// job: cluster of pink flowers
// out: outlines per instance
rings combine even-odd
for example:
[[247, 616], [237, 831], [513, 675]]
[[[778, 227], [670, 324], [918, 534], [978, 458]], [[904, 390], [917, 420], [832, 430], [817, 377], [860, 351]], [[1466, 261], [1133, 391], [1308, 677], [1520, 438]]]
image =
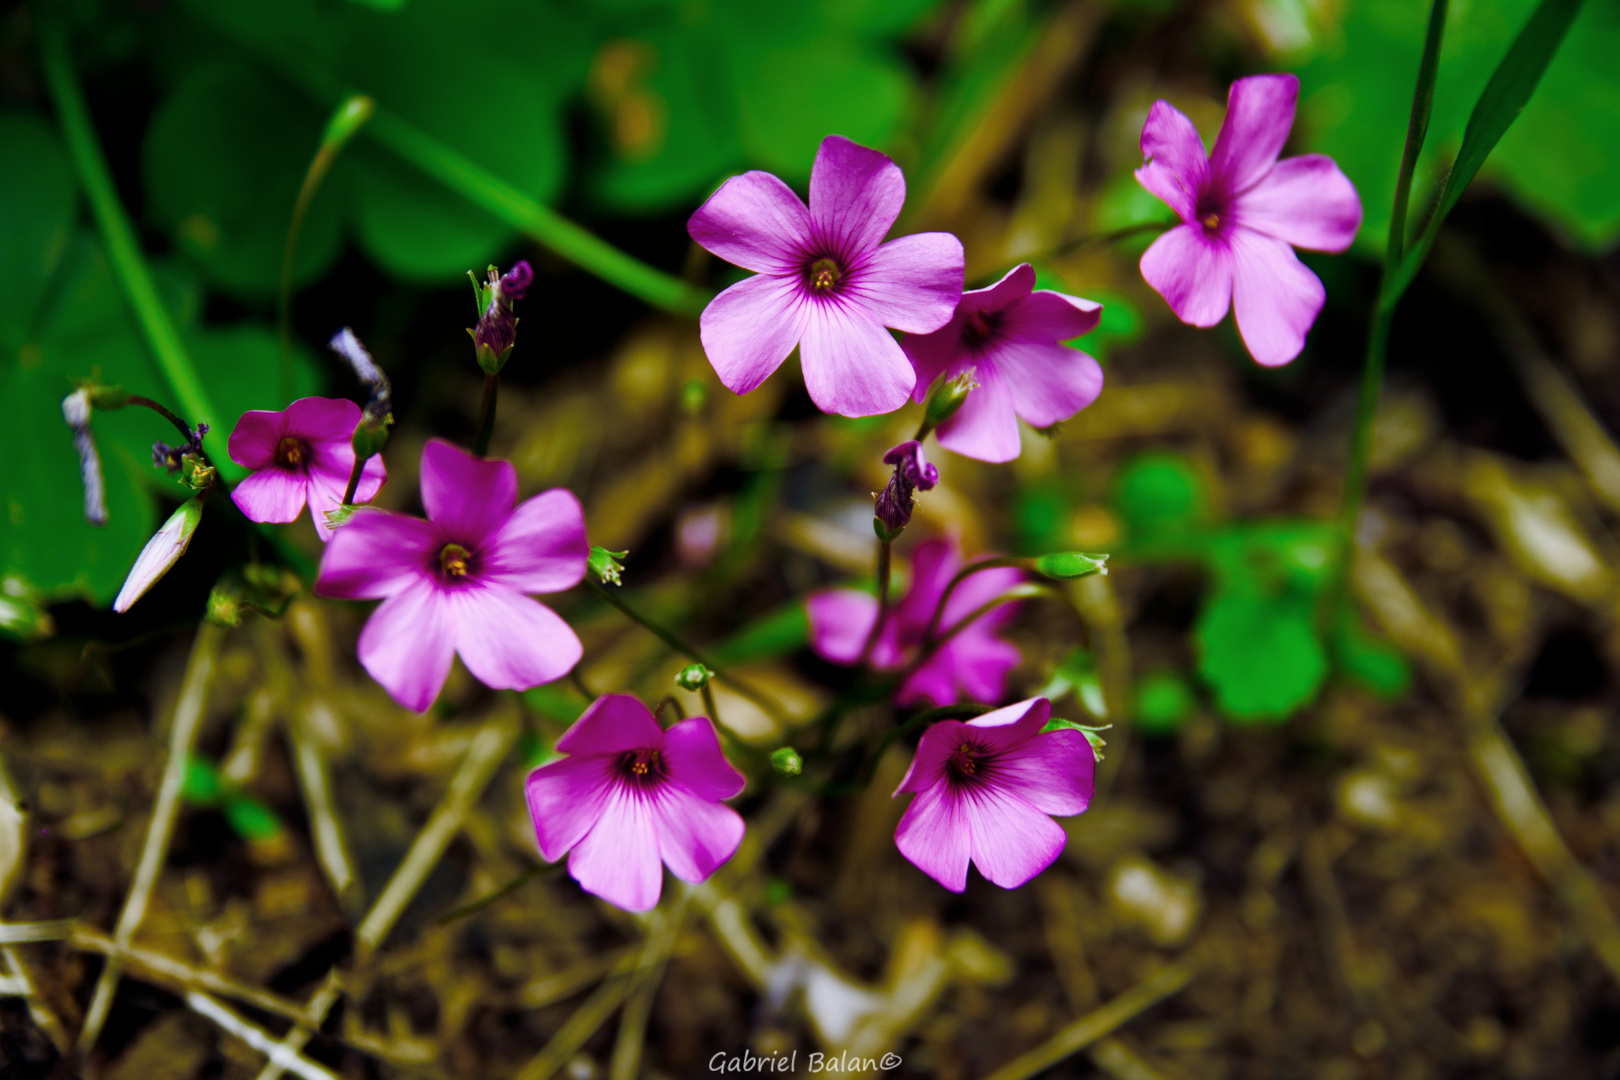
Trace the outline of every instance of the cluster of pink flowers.
[[[893, 160], [836, 135], [822, 142], [811, 174], [808, 205], [777, 177], [757, 171], [730, 178], [689, 220], [690, 236], [709, 251], [753, 273], [717, 296], [701, 314], [701, 342], [722, 383], [738, 394], [754, 390], [797, 349], [810, 399], [825, 412], [866, 417], [925, 400], [941, 378], [967, 396], [941, 412], [936, 439], [947, 450], [992, 463], [1019, 456], [1020, 422], [1047, 429], [1089, 406], [1102, 391], [1103, 368], [1069, 343], [1098, 327], [1099, 303], [1037, 288], [1034, 268], [1023, 263], [986, 288], [964, 291], [964, 247], [947, 232], [887, 238], [905, 203], [905, 180]], [[387, 478], [380, 456], [355, 469], [360, 407], [346, 400], [303, 398], [280, 412], [247, 412], [229, 438], [231, 458], [254, 472], [231, 495], [253, 521], [291, 523], [307, 506], [324, 547], [315, 592], [326, 597], [381, 601], [359, 634], [359, 662], [402, 706], [424, 712], [441, 692], [456, 654], [486, 686], [523, 690], [564, 676], [583, 655], [575, 631], [533, 596], [570, 589], [585, 577], [589, 549], [581, 506], [571, 492], [555, 488], [519, 502], [515, 468], [430, 439], [420, 457], [421, 518], [367, 506]], [[1317, 154], [1278, 160], [1292, 125], [1299, 85], [1292, 75], [1239, 79], [1211, 155], [1186, 117], [1165, 101], [1155, 103], [1142, 133], [1140, 181], [1181, 217], [1142, 256], [1141, 272], [1183, 322], [1211, 327], [1233, 308], [1241, 336], [1257, 362], [1276, 366], [1297, 357], [1324, 301], [1323, 287], [1292, 249], [1344, 250], [1362, 221], [1357, 192], [1332, 161]], [[562, 756], [532, 771], [525, 789], [542, 856], [562, 859], [584, 889], [630, 911], [657, 904], [665, 866], [684, 882], [703, 882], [740, 847], [744, 820], [723, 801], [741, 795], [747, 781], [727, 760], [711, 719], [697, 716], [665, 728], [635, 697], [602, 695], [555, 745]], [[1083, 813], [1093, 793], [1095, 754], [1083, 732], [1049, 724], [1050, 703], [1037, 697], [967, 721], [943, 720], [926, 729], [898, 791], [915, 795], [895, 832], [899, 852], [947, 888], [962, 891], [971, 861], [991, 883], [1010, 888], [1028, 881], [1059, 856], [1066, 835], [1051, 817]], [[895, 674], [899, 706], [1000, 702], [1020, 652], [999, 634], [1016, 615], [1021, 571], [1003, 566], [967, 573], [955, 539], [928, 539], [912, 551], [910, 588], [895, 604], [847, 587], [818, 592], [806, 601], [813, 650], [828, 661]], [[895, 475], [877, 502], [878, 533], [886, 545], [909, 524], [916, 493], [933, 489], [940, 475], [916, 439], [887, 453]], [[481, 363], [492, 374], [512, 351], [513, 301], [533, 280], [526, 263], [499, 277], [493, 270], [475, 337]]]

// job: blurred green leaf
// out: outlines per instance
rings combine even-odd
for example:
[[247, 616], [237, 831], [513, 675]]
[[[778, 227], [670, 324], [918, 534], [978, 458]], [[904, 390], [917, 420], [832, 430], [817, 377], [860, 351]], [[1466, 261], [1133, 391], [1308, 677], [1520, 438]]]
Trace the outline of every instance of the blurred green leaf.
[[1310, 599], [1291, 595], [1272, 597], [1218, 592], [1206, 605], [1193, 631], [1199, 657], [1199, 670], [1214, 692], [1216, 704], [1227, 718], [1239, 723], [1280, 722], [1314, 699], [1327, 673], [1327, 657], [1313, 627]]
[[1055, 701], [1073, 690], [1082, 708], [1094, 719], [1107, 719], [1106, 702], [1093, 656], [1088, 649], [1074, 649], [1060, 662], [1048, 683], [1034, 694]]
[[577, 694], [556, 685], [543, 685], [524, 691], [521, 696], [525, 705], [537, 714], [547, 719], [570, 723], [578, 719], [588, 706]]
[[70, 238], [75, 198], [75, 182], [72, 169], [53, 131], [35, 115], [0, 113], [0, 283], [0, 344], [9, 365], [18, 362], [16, 350], [24, 342]]
[[1402, 654], [1391, 645], [1367, 633], [1353, 614], [1347, 613], [1338, 626], [1333, 639], [1334, 660], [1339, 668], [1354, 681], [1382, 698], [1395, 700], [1409, 689], [1412, 674], [1410, 665]]
[[1136, 457], [1120, 470], [1114, 484], [1114, 504], [1133, 539], [1149, 539], [1185, 531], [1202, 519], [1206, 512], [1207, 501], [1202, 480], [1191, 463], [1181, 456], [1165, 452], [1150, 452]]
[[1161, 670], [1144, 674], [1136, 683], [1133, 714], [1137, 725], [1144, 733], [1155, 736], [1172, 734], [1180, 729], [1191, 715], [1196, 705], [1194, 694], [1183, 677], [1172, 671]]
[[802, 604], [794, 603], [782, 607], [750, 623], [709, 651], [709, 655], [715, 662], [726, 666], [752, 664], [786, 655], [804, 646], [809, 638], [808, 615]]

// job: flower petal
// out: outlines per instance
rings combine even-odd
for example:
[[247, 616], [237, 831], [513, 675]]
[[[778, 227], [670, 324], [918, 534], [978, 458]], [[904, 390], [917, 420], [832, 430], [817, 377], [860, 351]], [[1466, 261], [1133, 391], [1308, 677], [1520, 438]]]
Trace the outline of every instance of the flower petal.
[[812, 234], [810, 212], [789, 186], [771, 173], [752, 171], [728, 179], [688, 220], [688, 233], [697, 243], [720, 258], [751, 271], [782, 274], [800, 272], [805, 261]]
[[[341, 479], [331, 472], [311, 467], [307, 494], [313, 519], [319, 538], [324, 542], [329, 541], [334, 531], [327, 523], [325, 512], [339, 508], [346, 493], [349, 472], [352, 468], [352, 448], [348, 466], [343, 469]], [[386, 473], [382, 458], [375, 455], [366, 460], [355, 495], [356, 504], [363, 504], [373, 499], [386, 479]]]
[[692, 884], [701, 883], [735, 854], [745, 835], [745, 822], [735, 810], [721, 803], [702, 798], [676, 784], [658, 787], [651, 809], [657, 823], [656, 830], [660, 856], [677, 878]]
[[613, 761], [609, 758], [592, 755], [576, 755], [546, 763], [530, 773], [525, 784], [525, 793], [540, 852], [548, 862], [555, 862], [583, 839], [600, 817], [614, 782], [611, 772]]
[[[456, 634], [452, 610], [433, 581], [423, 577], [383, 602], [372, 615], [359, 635], [358, 659], [372, 677], [400, 704], [420, 714], [432, 705], [450, 672]], [[354, 526], [352, 522], [339, 531], [339, 536]], [[338, 538], [326, 549], [330, 553]]]
[[668, 767], [670, 782], [704, 799], [715, 800], [730, 798], [740, 794], [746, 783], [746, 778], [725, 759], [712, 720], [699, 716], [675, 723], [664, 734], [663, 757]]
[[904, 792], [920, 793], [943, 781], [946, 762], [962, 740], [966, 725], [962, 721], [949, 719], [936, 722], [925, 729], [912, 762], [893, 795]]
[[1002, 343], [996, 350], [995, 363], [1017, 415], [1035, 427], [1042, 428], [1069, 419], [1096, 400], [1102, 390], [1104, 374], [1096, 360], [1084, 352], [1059, 344], [1052, 340], [1040, 341], [1014, 339]]
[[607, 694], [599, 697], [557, 741], [556, 750], [572, 755], [611, 755], [633, 750], [663, 748], [666, 735], [649, 709], [635, 697], [627, 694]]
[[1325, 290], [1317, 276], [1302, 264], [1287, 242], [1239, 228], [1231, 236], [1234, 281], [1233, 306], [1239, 331], [1254, 360], [1265, 366], [1278, 366], [1292, 361], [1303, 348], [1305, 337], [1325, 302]]
[[721, 382], [734, 393], [745, 394], [756, 388], [781, 365], [801, 339], [809, 309], [799, 278], [758, 274], [727, 288], [706, 306], [700, 317], [700, 337], [707, 356]]
[[430, 580], [433, 563], [444, 540], [430, 522], [411, 516], [369, 507], [357, 511], [347, 524], [337, 531], [323, 552], [315, 591], [318, 596], [342, 599], [377, 599], [391, 596], [419, 581]]
[[361, 419], [361, 408], [349, 399], [318, 397], [306, 397], [292, 402], [285, 411], [284, 434], [300, 438], [311, 444], [336, 442], [350, 447], [353, 432]]
[[963, 332], [966, 322], [966, 316], [959, 306], [957, 314], [942, 327], [932, 333], [922, 334], [909, 334], [901, 340], [902, 350], [913, 367], [916, 377], [911, 399], [919, 404], [927, 399], [933, 382], [942, 374], [952, 377], [973, 364], [971, 353], [963, 343]]
[[895, 617], [901, 628], [901, 641], [908, 645], [919, 643], [933, 615], [934, 610], [949, 582], [962, 565], [961, 554], [954, 539], [935, 538], [921, 543], [913, 550], [911, 562], [911, 584], [905, 597], [896, 608]]
[[[1005, 694], [1007, 674], [1021, 662], [1021, 654], [1015, 646], [996, 637], [991, 629], [975, 624], [952, 638], [911, 674], [896, 693], [896, 703], [905, 706], [927, 701], [938, 707], [964, 700], [991, 703], [1000, 700]], [[1009, 612], [1016, 610], [1016, 605], [1008, 605], [1001, 610]]]
[[1191, 120], [1168, 102], [1161, 99], [1153, 103], [1139, 140], [1145, 164], [1134, 173], [1141, 184], [1168, 205], [1185, 221], [1196, 220], [1198, 202], [1210, 186], [1210, 166], [1201, 139]]
[[251, 410], [243, 413], [229, 437], [227, 447], [231, 460], [243, 467], [256, 470], [266, 468], [273, 463], [284, 431], [285, 413], [265, 410]]
[[898, 825], [895, 835], [896, 847], [911, 862], [947, 889], [958, 893], [965, 890], [971, 847], [968, 819], [960, 800], [951, 794], [947, 785], [941, 782], [915, 796]]
[[264, 523], [286, 523], [295, 521], [306, 505], [308, 478], [304, 473], [271, 464], [247, 477], [231, 490], [232, 500], [249, 520]]
[[1019, 794], [1040, 812], [1065, 816], [1082, 813], [1087, 809], [1094, 790], [1096, 759], [1090, 743], [1081, 732], [1069, 728], [1034, 735], [998, 756], [995, 763], [997, 781]]
[[903, 236], [878, 247], [852, 274], [841, 294], [865, 307], [881, 324], [909, 333], [926, 333], [939, 329], [951, 320], [963, 291], [965, 254], [961, 241], [951, 233], [933, 232]]
[[861, 307], [836, 301], [809, 304], [800, 346], [801, 364], [809, 396], [821, 411], [851, 417], [882, 414], [897, 410], [909, 400], [917, 375], [892, 335]]
[[849, 262], [879, 246], [898, 217], [905, 199], [905, 182], [900, 169], [889, 157], [838, 135], [828, 135], [821, 144], [812, 167], [809, 191], [809, 211], [817, 241], [828, 249], [825, 253]]
[[851, 589], [830, 589], [810, 595], [806, 601], [812, 647], [818, 655], [834, 663], [848, 665], [856, 663], [878, 615], [879, 605], [876, 597]]
[[1262, 180], [1233, 201], [1228, 211], [1232, 223], [1285, 241], [1299, 248], [1332, 252], [1344, 251], [1354, 241], [1363, 217], [1362, 205], [1354, 186], [1331, 158], [1316, 153], [1281, 160]]
[[1232, 254], [1225, 240], [1209, 237], [1201, 225], [1185, 224], [1171, 229], [1156, 239], [1140, 259], [1140, 270], [1147, 283], [1159, 293], [1184, 323], [1205, 328], [1216, 325], [1226, 315], [1232, 295]]
[[582, 643], [568, 624], [552, 610], [536, 600], [501, 586], [481, 584], [446, 590], [444, 595], [455, 611], [456, 650], [471, 673], [490, 688], [522, 690], [556, 680], [572, 669], [582, 656]]
[[480, 458], [442, 439], [435, 438], [428, 441], [422, 452], [420, 486], [422, 500], [429, 519], [451, 540], [476, 549], [508, 519], [516, 502], [517, 480], [515, 468], [506, 460]]
[[568, 865], [570, 874], [586, 890], [627, 911], [646, 911], [657, 905], [663, 878], [657, 829], [649, 802], [624, 784], [614, 784], [597, 823], [572, 850]]
[[969, 797], [962, 799], [963, 813], [968, 822], [972, 859], [986, 879], [1003, 888], [1017, 888], [1039, 874], [1061, 854], [1067, 838], [1064, 830], [1020, 795], [993, 785], [985, 785], [974, 790]]
[[1299, 89], [1299, 80], [1294, 74], [1263, 74], [1238, 79], [1230, 87], [1227, 114], [1210, 157], [1212, 177], [1216, 188], [1227, 198], [1240, 194], [1261, 180], [1276, 163], [1293, 124]]
[[999, 746], [1010, 746], [1023, 743], [1034, 737], [1051, 717], [1051, 704], [1048, 698], [1037, 697], [1024, 700], [984, 714], [966, 722], [967, 726], [978, 729], [982, 737]]
[[938, 428], [936, 436], [941, 446], [958, 454], [986, 462], [1001, 463], [1015, 460], [1021, 452], [1021, 434], [1018, 427], [1016, 407], [1006, 378], [994, 359], [978, 365], [975, 376], [980, 385], [968, 393], [957, 413]]
[[1006, 308], [1001, 330], [1008, 338], [1053, 342], [1067, 341], [1089, 333], [1096, 328], [1101, 319], [1102, 305], [1094, 301], [1049, 290], [1032, 291]]
[[478, 574], [481, 579], [524, 593], [555, 593], [575, 586], [583, 579], [589, 550], [581, 504], [572, 492], [559, 488], [541, 493], [519, 504], [504, 524], [486, 540], [479, 552]]

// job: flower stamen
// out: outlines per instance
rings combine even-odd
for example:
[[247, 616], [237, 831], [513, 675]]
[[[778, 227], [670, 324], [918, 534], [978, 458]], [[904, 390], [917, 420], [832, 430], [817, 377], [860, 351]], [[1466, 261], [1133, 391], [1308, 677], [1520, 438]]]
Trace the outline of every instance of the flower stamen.
[[1200, 221], [1206, 231], [1211, 232], [1217, 232], [1221, 223], [1221, 219], [1218, 213], [1210, 212], [1201, 217]]
[[839, 282], [844, 272], [840, 264], [833, 258], [823, 257], [812, 263], [807, 271], [808, 285], [813, 292], [820, 293], [830, 292]]
[[458, 544], [451, 543], [444, 546], [440, 553], [439, 559], [441, 574], [446, 578], [453, 581], [466, 578], [470, 572], [469, 562], [471, 553], [464, 547]]
[[289, 468], [297, 468], [305, 464], [309, 456], [309, 448], [307, 443], [303, 440], [293, 436], [286, 436], [281, 439], [278, 445], [275, 458], [277, 465]]

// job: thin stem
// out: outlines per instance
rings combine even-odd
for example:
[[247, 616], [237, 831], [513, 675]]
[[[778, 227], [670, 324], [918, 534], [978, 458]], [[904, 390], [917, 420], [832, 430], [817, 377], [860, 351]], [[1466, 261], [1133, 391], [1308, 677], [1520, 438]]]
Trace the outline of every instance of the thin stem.
[[686, 719], [686, 715], [681, 702], [672, 694], [666, 694], [658, 703], [653, 711], [655, 718], [662, 722], [662, 714], [666, 708], [672, 709], [677, 717], [677, 721]]
[[962, 568], [948, 583], [937, 603], [924, 636], [924, 642], [932, 640], [939, 631], [945, 609], [956, 588], [968, 577], [983, 570], [1006, 567], [1017, 567], [1025, 565], [1028, 560], [1015, 556], [1002, 556], [979, 561]]
[[473, 447], [473, 453], [481, 457], [486, 455], [493, 432], [496, 413], [498, 390], [498, 374], [486, 372], [480, 406], [480, 417], [479, 426]]
[[1150, 232], [1167, 230], [1172, 223], [1152, 220], [1099, 233], [1088, 234], [1065, 240], [1047, 250], [1030, 255], [1021, 261], [1034, 262], [1065, 254], [1091, 244], [1111, 244]]
[[63, 28], [51, 21], [42, 26], [42, 56], [44, 71], [56, 108], [64, 139], [106, 245], [109, 261], [158, 366], [185, 412], [200, 421], [214, 420], [214, 427], [205, 438], [212, 463], [228, 481], [245, 478], [247, 472], [228, 457], [223, 419], [203, 387], [171, 317], [162, 302], [136, 238], [135, 230], [120, 200], [84, 98], [68, 49]]
[[879, 544], [877, 569], [878, 587], [878, 609], [877, 616], [867, 636], [860, 654], [857, 667], [863, 670], [867, 667], [888, 615], [890, 600], [892, 568], [892, 540], [880, 539]]
[[476, 914], [519, 889], [525, 884], [562, 867], [565, 863], [559, 862], [529, 869], [510, 881], [490, 892], [452, 911], [438, 920], [436, 925], [444, 926]]
[[569, 671], [569, 678], [571, 683], [587, 702], [595, 701], [596, 696], [590, 689], [577, 665]]
[[342, 503], [346, 505], [353, 505], [367, 459], [360, 457], [357, 453], [346, 487]]
[[705, 682], [700, 689], [700, 694], [707, 714], [710, 720], [719, 728], [726, 728], [720, 719], [711, 682]]
[[148, 408], [156, 412], [167, 420], [189, 441], [193, 434], [192, 429], [179, 417], [160, 403], [140, 395], [129, 394], [126, 398], [127, 403]]
[[778, 704], [743, 680], [730, 674], [683, 641], [672, 632], [648, 619], [625, 603], [615, 592], [606, 588], [588, 575], [584, 582], [593, 592], [630, 619], [640, 625], [675, 651], [704, 666], [714, 673], [714, 677], [724, 680], [742, 695], [758, 705], [776, 721], [786, 723], [787, 719]]
[[926, 638], [918, 655], [901, 673], [902, 680], [924, 664], [947, 643], [971, 624], [1002, 605], [1037, 596], [1052, 594], [1052, 590], [1042, 585], [1026, 583], [1017, 586], [980, 605], [936, 638]]

